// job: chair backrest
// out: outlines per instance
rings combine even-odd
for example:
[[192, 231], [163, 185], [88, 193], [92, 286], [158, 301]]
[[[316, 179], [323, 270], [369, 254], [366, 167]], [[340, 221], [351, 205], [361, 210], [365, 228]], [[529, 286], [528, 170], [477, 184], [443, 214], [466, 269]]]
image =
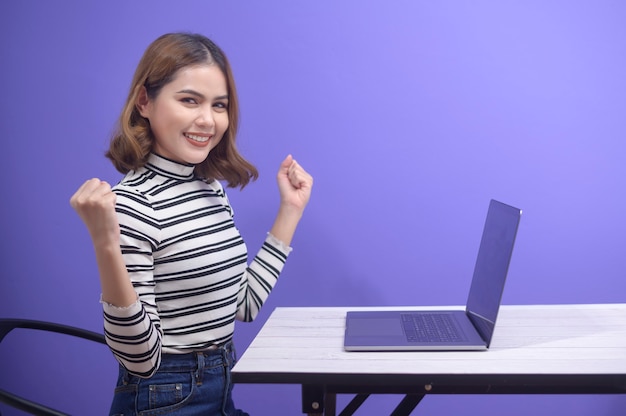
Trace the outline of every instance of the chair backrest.
[[[71, 326], [36, 320], [14, 319], [0, 319], [0, 344], [8, 333], [17, 328], [32, 329], [64, 334], [103, 344], [106, 344], [104, 335], [91, 331]], [[67, 414], [44, 405], [14, 394], [0, 388], [0, 402], [33, 415], [50, 416], [63, 416]]]

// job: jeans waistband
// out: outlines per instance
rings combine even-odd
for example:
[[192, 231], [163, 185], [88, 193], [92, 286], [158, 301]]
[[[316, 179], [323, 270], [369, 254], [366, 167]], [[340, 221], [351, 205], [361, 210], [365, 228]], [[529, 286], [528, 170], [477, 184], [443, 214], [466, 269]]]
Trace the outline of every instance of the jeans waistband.
[[217, 360], [230, 360], [234, 359], [234, 348], [232, 340], [214, 348], [182, 354], [162, 354], [161, 359], [161, 363], [158, 371], [183, 371], [197, 369], [200, 361], [204, 363]]

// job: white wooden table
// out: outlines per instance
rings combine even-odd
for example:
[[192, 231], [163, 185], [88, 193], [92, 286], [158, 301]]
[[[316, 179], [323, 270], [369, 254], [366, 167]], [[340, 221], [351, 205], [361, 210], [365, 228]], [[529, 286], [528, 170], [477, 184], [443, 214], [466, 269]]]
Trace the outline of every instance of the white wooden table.
[[233, 369], [233, 380], [237, 383], [285, 383], [302, 385], [302, 413], [335, 415], [336, 394], [357, 394], [341, 415], [350, 415], [370, 394], [390, 393], [407, 395], [392, 415], [408, 415], [426, 394], [476, 393], [559, 394], [626, 394], [626, 304], [587, 304], [583, 305], [505, 305], [501, 307], [492, 343], [489, 351], [449, 352], [347, 352], [343, 350], [343, 341], [346, 310], [424, 309], [420, 308], [379, 308], [315, 307], [277, 308]]

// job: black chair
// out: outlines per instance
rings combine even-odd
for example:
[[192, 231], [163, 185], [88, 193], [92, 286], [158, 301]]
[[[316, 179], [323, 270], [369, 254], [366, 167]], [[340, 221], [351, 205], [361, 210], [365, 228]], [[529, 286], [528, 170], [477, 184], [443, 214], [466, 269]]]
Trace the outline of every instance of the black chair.
[[[105, 345], [105, 340], [104, 335], [94, 332], [70, 326], [42, 321], [18, 319], [0, 319], [0, 344], [8, 333], [17, 328], [32, 329], [58, 333], [69, 335], [100, 343]], [[0, 402], [33, 415], [48, 416], [67, 416], [68, 414], [51, 408], [16, 395], [0, 388]]]

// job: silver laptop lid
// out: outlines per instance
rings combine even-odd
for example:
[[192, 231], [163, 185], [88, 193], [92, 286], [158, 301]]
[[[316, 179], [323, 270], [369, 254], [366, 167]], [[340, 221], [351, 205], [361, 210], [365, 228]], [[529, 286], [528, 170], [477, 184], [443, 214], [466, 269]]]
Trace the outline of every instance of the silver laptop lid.
[[471, 286], [466, 305], [467, 314], [489, 347], [492, 338], [503, 292], [506, 278], [512, 254], [522, 210], [492, 199], [490, 203], [476, 262]]

